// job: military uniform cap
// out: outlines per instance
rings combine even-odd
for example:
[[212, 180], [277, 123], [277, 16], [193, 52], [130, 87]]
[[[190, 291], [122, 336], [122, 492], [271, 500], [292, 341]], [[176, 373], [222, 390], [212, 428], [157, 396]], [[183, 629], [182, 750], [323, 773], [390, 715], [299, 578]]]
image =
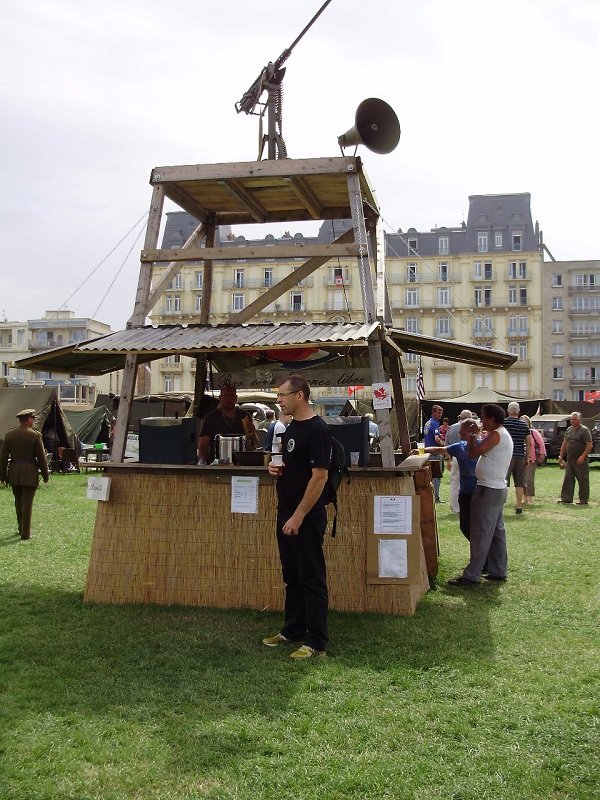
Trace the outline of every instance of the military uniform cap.
[[22, 418], [31, 416], [35, 416], [36, 412], [35, 409], [25, 409], [16, 414], [17, 418]]

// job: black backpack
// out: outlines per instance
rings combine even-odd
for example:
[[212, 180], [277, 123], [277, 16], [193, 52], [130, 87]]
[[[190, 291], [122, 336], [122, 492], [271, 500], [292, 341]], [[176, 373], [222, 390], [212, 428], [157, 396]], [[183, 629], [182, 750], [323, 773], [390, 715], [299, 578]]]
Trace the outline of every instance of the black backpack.
[[348, 469], [346, 463], [346, 454], [343, 445], [334, 437], [332, 437], [332, 450], [331, 459], [328, 471], [328, 477], [323, 492], [323, 496], [325, 504], [333, 504], [335, 511], [332, 527], [331, 536], [335, 538], [337, 527], [337, 489], [345, 477], [350, 485], [350, 478]]

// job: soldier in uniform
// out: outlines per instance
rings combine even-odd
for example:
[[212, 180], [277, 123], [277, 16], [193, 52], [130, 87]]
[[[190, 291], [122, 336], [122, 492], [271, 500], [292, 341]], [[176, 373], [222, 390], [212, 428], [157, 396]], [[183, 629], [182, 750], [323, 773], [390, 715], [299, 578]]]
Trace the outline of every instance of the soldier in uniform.
[[41, 471], [45, 484], [49, 479], [49, 472], [41, 434], [34, 429], [35, 417], [35, 409], [25, 409], [17, 414], [20, 425], [9, 430], [6, 434], [0, 454], [0, 482], [4, 485], [10, 484], [13, 490], [19, 533], [22, 539], [29, 539], [31, 535], [31, 519], [34, 496], [39, 482], [39, 471]]

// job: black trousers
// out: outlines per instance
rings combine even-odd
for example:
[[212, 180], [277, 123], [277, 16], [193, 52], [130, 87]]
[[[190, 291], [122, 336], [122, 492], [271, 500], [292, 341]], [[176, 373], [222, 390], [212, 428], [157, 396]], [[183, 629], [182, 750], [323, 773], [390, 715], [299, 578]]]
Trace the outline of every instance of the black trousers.
[[282, 534], [282, 526], [292, 515], [279, 511], [277, 521], [277, 538], [282, 569], [283, 580], [285, 584], [285, 619], [281, 633], [288, 639], [299, 641], [317, 650], [325, 650], [328, 640], [327, 618], [328, 610], [328, 594], [326, 578], [326, 566], [323, 551], [323, 542], [327, 521], [326, 514], [320, 515], [315, 519], [305, 519], [300, 528], [297, 536], [290, 536]]
[[12, 487], [15, 503], [15, 507], [19, 532], [22, 539], [30, 539], [33, 502], [37, 487], [29, 486], [13, 485]]
[[459, 508], [459, 526], [462, 533], [463, 533], [467, 540], [470, 540], [471, 520], [471, 504], [472, 494], [467, 494], [459, 492], [458, 498]]

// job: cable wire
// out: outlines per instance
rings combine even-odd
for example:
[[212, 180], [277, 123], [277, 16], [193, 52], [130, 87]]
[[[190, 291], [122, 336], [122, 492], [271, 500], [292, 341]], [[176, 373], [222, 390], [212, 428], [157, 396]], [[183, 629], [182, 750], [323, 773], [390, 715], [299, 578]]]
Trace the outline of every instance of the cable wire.
[[[59, 310], [65, 309], [70, 301], [91, 278], [131, 233], [145, 220], [149, 213], [145, 212], [144, 214], [132, 227], [97, 265], [63, 303], [59, 308]], [[123, 265], [120, 266], [119, 271], [121, 271]], [[139, 233], [136, 240], [139, 239]]]

